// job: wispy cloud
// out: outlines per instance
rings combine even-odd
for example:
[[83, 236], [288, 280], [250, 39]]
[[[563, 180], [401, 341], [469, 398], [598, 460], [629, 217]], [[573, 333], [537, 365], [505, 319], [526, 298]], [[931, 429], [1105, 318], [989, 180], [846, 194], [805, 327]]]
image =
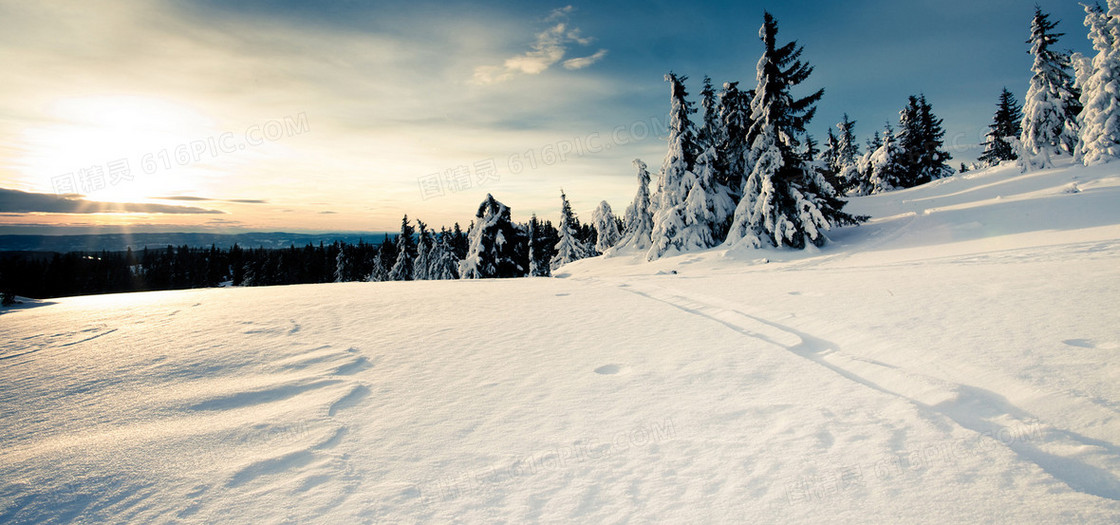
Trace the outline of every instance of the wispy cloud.
[[221, 199], [204, 197], [180, 195], [175, 195], [171, 196], [166, 196], [148, 197], [154, 200], [165, 200], [189, 202], [220, 202], [242, 204], [267, 204], [268, 200], [256, 199]]
[[474, 71], [473, 82], [477, 84], [490, 84], [507, 81], [521, 74], [533, 75], [540, 74], [561, 61], [564, 69], [575, 70], [585, 68], [601, 60], [607, 53], [607, 49], [601, 49], [589, 56], [564, 59], [572, 45], [587, 46], [594, 42], [593, 38], [583, 36], [580, 29], [569, 25], [568, 16], [574, 9], [571, 5], [553, 10], [544, 20], [548, 23], [556, 23], [538, 34], [529, 51], [506, 59], [502, 66], [477, 66]]
[[570, 70], [578, 70], [589, 66], [601, 60], [607, 53], [607, 49], [600, 49], [599, 51], [592, 55], [585, 57], [574, 58], [563, 61], [563, 67]]
[[0, 210], [10, 213], [99, 214], [112, 213], [186, 214], [221, 214], [225, 212], [194, 207], [141, 203], [126, 203], [91, 201], [85, 199], [78, 195], [60, 195], [25, 192], [17, 190], [0, 188]]

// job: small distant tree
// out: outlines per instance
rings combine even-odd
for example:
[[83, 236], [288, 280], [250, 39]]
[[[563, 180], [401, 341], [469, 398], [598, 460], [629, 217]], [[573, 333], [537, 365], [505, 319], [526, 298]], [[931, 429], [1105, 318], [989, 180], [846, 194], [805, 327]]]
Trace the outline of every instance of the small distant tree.
[[854, 131], [855, 121], [850, 120], [848, 115], [844, 114], [841, 122], [836, 125], [840, 132], [836, 137], [836, 150], [835, 163], [836, 179], [838, 183], [837, 191], [842, 194], [846, 193], [856, 186], [863, 177], [859, 170], [859, 163], [860, 151]]
[[452, 234], [444, 228], [433, 243], [427, 274], [429, 279], [436, 280], [450, 280], [459, 278], [459, 260], [451, 244], [451, 240]]
[[350, 269], [351, 266], [348, 257], [346, 244], [340, 244], [337, 256], [335, 261], [334, 282], [339, 283], [349, 281]]
[[624, 217], [625, 230], [616, 246], [620, 248], [631, 247], [640, 250], [647, 250], [651, 244], [651, 236], [653, 228], [653, 219], [650, 210], [650, 194], [649, 189], [650, 175], [646, 164], [638, 158], [632, 162], [637, 169], [638, 181], [638, 187], [634, 199], [625, 211]]
[[908, 171], [913, 168], [904, 161], [908, 154], [902, 148], [896, 132], [888, 125], [878, 142], [879, 146], [874, 151], [870, 152], [866, 171], [867, 177], [865, 186], [861, 187], [859, 193], [865, 195], [890, 191], [906, 187], [912, 177]]
[[[1022, 132], [1022, 110], [1012, 93], [1004, 87], [1001, 93], [995, 114], [984, 144], [984, 151], [977, 160], [987, 166], [994, 166], [1004, 161], [1018, 160], [1015, 143]], [[962, 168], [961, 172], [968, 171]]]
[[412, 275], [412, 280], [430, 280], [429, 269], [432, 263], [431, 255], [433, 242], [431, 236], [431, 232], [427, 229], [427, 225], [421, 221], [417, 219], [417, 228], [419, 232], [416, 244], [416, 256], [413, 262]]
[[396, 245], [386, 233], [382, 242], [378, 248], [372, 271], [369, 277], [369, 281], [379, 282], [392, 280], [390, 277], [390, 272], [397, 260], [397, 252]]
[[902, 153], [903, 173], [896, 187], [907, 188], [923, 184], [952, 175], [954, 171], [947, 163], [953, 157], [943, 149], [945, 132], [942, 127], [942, 120], [933, 115], [931, 106], [927, 101], [924, 95], [910, 97], [907, 105], [900, 113], [899, 128], [895, 136], [897, 146]]
[[559, 234], [559, 241], [555, 247], [556, 253], [550, 262], [550, 267], [553, 272], [565, 264], [588, 257], [590, 253], [589, 249], [578, 237], [579, 226], [577, 220], [568, 200], [562, 190], [562, 207], [558, 230]]
[[618, 223], [609, 204], [603, 200], [592, 214], [592, 221], [597, 233], [597, 241], [595, 248], [599, 253], [603, 253], [617, 244], [621, 237], [618, 227]]
[[412, 280], [412, 275], [413, 263], [416, 257], [416, 247], [413, 239], [414, 231], [408, 220], [407, 215], [405, 215], [402, 220], [401, 230], [396, 240], [396, 246], [397, 258], [389, 273], [388, 279], [395, 281], [405, 281]]

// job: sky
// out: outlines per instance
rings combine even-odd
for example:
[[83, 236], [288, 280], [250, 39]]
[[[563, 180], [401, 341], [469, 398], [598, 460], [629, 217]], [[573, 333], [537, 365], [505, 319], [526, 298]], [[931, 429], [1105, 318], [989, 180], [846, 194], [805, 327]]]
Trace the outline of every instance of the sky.
[[[467, 225], [487, 193], [510, 206], [517, 221], [535, 214], [556, 220], [563, 190], [577, 213], [587, 217], [603, 199], [620, 215], [636, 191], [635, 157], [657, 170], [664, 155], [669, 71], [685, 75], [694, 100], [704, 75], [753, 88], [763, 11], [769, 10], [779, 20], [779, 43], [797, 39], [814, 71], [798, 92], [826, 91], [809, 132], [819, 139], [847, 112], [861, 142], [896, 117], [910, 94], [924, 93], [946, 128], [946, 145], [955, 166], [976, 159], [1001, 89], [1006, 86], [1022, 101], [1031, 72], [1026, 41], [1035, 1], [1005, 0], [758, 2], [605, 2], [263, 1], [120, 0], [111, 3], [0, 0], [0, 192], [0, 233], [86, 233], [108, 231], [380, 231], [397, 229], [404, 214], [433, 226]], [[1058, 47], [1090, 54], [1081, 7], [1076, 1], [1041, 0], [1065, 34]]]

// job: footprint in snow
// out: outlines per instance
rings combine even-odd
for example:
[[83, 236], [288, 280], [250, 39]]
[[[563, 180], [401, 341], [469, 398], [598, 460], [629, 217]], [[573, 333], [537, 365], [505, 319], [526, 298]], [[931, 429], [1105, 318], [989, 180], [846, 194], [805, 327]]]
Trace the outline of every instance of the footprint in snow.
[[594, 372], [601, 375], [614, 375], [620, 373], [621, 369], [620, 365], [614, 364], [610, 364], [602, 366], [595, 369]]
[[1092, 349], [1097, 347], [1091, 340], [1087, 339], [1068, 339], [1063, 341], [1063, 343], [1069, 346]]
[[1120, 344], [1113, 342], [1097, 343], [1095, 340], [1079, 338], [1077, 339], [1069, 339], [1062, 341], [1065, 345], [1076, 347], [1090, 349], [1096, 349], [1111, 350], [1120, 348]]

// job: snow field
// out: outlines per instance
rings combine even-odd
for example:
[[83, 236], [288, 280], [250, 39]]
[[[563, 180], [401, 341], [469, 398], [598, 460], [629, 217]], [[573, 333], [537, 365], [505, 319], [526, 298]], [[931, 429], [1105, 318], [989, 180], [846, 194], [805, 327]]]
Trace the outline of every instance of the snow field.
[[67, 298], [5, 311], [0, 321], [0, 522], [332, 522], [365, 523], [464, 522], [746, 523], [753, 522], [1113, 522], [1120, 518], [1120, 344], [1115, 307], [1120, 293], [1120, 177], [1108, 165], [1020, 175], [1007, 167], [966, 174], [922, 187], [852, 200], [852, 211], [877, 217], [868, 225], [834, 231], [832, 245], [803, 252], [714, 249], [645, 263], [641, 252], [565, 265], [558, 279], [360, 283], [180, 291]]

